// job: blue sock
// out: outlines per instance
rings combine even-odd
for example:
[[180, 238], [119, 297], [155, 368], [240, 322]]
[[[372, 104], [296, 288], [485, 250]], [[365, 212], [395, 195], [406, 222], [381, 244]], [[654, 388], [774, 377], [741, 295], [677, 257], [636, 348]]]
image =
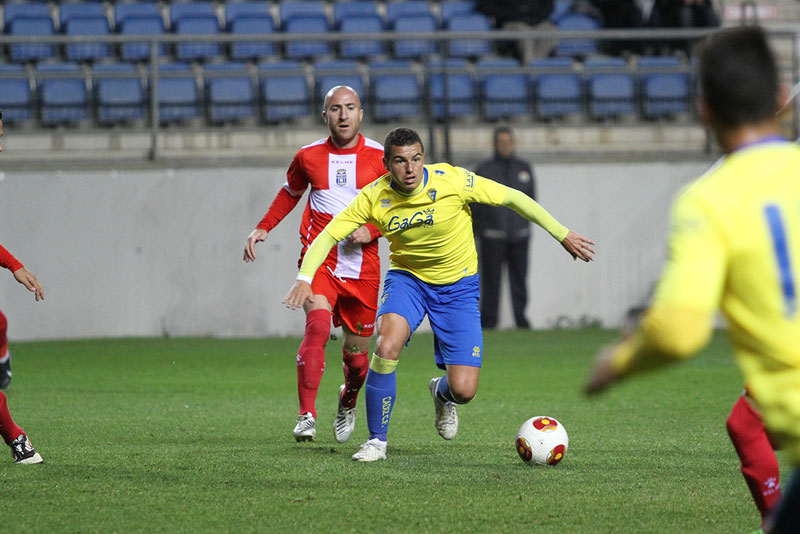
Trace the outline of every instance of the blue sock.
[[449, 386], [447, 379], [447, 375], [444, 375], [438, 383], [436, 394], [437, 398], [443, 401], [447, 402], [451, 402], [459, 404], [452, 395]]
[[365, 385], [365, 397], [368, 427], [370, 439], [376, 438], [382, 441], [386, 442], [391, 412], [396, 398], [396, 370], [397, 361], [387, 360], [373, 354]]

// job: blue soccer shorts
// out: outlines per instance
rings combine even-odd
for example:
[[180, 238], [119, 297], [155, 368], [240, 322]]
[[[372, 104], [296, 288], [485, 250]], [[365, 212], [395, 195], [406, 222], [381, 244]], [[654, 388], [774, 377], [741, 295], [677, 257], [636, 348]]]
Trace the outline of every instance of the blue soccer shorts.
[[437, 367], [445, 370], [447, 365], [463, 365], [477, 367], [481, 366], [483, 346], [479, 304], [479, 278], [477, 274], [465, 277], [454, 283], [445, 285], [429, 284], [420, 280], [409, 272], [398, 270], [389, 270], [385, 276], [383, 293], [377, 316], [388, 313], [395, 313], [405, 318], [411, 328], [412, 335], [427, 314], [434, 334], [435, 359]]

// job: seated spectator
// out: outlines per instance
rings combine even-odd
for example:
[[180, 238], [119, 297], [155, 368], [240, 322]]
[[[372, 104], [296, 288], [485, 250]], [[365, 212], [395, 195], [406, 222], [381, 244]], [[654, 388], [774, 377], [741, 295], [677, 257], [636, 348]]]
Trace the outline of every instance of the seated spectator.
[[[609, 28], [636, 29], [644, 27], [644, 21], [641, 9], [636, 0], [591, 0], [591, 4], [600, 14], [604, 22], [602, 27]], [[609, 55], [620, 55], [626, 52], [634, 54], [641, 54], [641, 42], [637, 40], [610, 40], [601, 42], [600, 46], [603, 52]]]
[[[711, 0], [655, 0], [649, 17], [649, 26], [656, 28], [686, 28], [719, 26], [720, 22]], [[682, 50], [689, 54], [692, 45], [691, 41], [681, 40], [672, 40], [665, 43], [661, 43], [656, 47], [668, 53], [674, 50]]]
[[[495, 27], [506, 30], [552, 30], [556, 28], [548, 20], [554, 8], [554, 0], [477, 0], [477, 10], [494, 19]], [[498, 53], [515, 57], [525, 65], [534, 58], [547, 56], [557, 43], [550, 40], [521, 40], [520, 42], [498, 43]]]

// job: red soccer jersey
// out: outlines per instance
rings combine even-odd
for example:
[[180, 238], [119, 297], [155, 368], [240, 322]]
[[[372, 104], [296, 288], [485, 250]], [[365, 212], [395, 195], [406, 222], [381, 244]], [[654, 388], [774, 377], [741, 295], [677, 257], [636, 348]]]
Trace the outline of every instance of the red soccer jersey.
[[[301, 223], [300, 232], [302, 246], [301, 261], [308, 247], [333, 217], [346, 207], [361, 189], [386, 173], [383, 163], [383, 148], [381, 144], [359, 134], [359, 141], [356, 147], [348, 149], [336, 148], [329, 137], [303, 147], [296, 154], [287, 172], [287, 182], [258, 226], [269, 231], [294, 207], [299, 197], [285, 200], [280, 200], [293, 192], [304, 191], [311, 185], [311, 190]], [[332, 249], [321, 268], [329, 268], [336, 277], [369, 280], [380, 280], [380, 267], [377, 239], [365, 245], [356, 245], [340, 243]], [[371, 229], [372, 235], [379, 235], [376, 230]]]
[[1, 266], [10, 270], [13, 272], [23, 267], [23, 264], [16, 259], [10, 252], [1, 245], [0, 246], [0, 266]]

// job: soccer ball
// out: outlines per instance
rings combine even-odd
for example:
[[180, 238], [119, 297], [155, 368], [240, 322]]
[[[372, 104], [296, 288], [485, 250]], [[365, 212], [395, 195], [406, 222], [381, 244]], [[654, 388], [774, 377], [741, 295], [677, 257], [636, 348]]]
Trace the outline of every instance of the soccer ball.
[[526, 421], [520, 428], [516, 436], [516, 449], [521, 459], [529, 465], [556, 465], [563, 459], [567, 451], [569, 442], [567, 433], [563, 425], [554, 418], [545, 416], [536, 416]]

